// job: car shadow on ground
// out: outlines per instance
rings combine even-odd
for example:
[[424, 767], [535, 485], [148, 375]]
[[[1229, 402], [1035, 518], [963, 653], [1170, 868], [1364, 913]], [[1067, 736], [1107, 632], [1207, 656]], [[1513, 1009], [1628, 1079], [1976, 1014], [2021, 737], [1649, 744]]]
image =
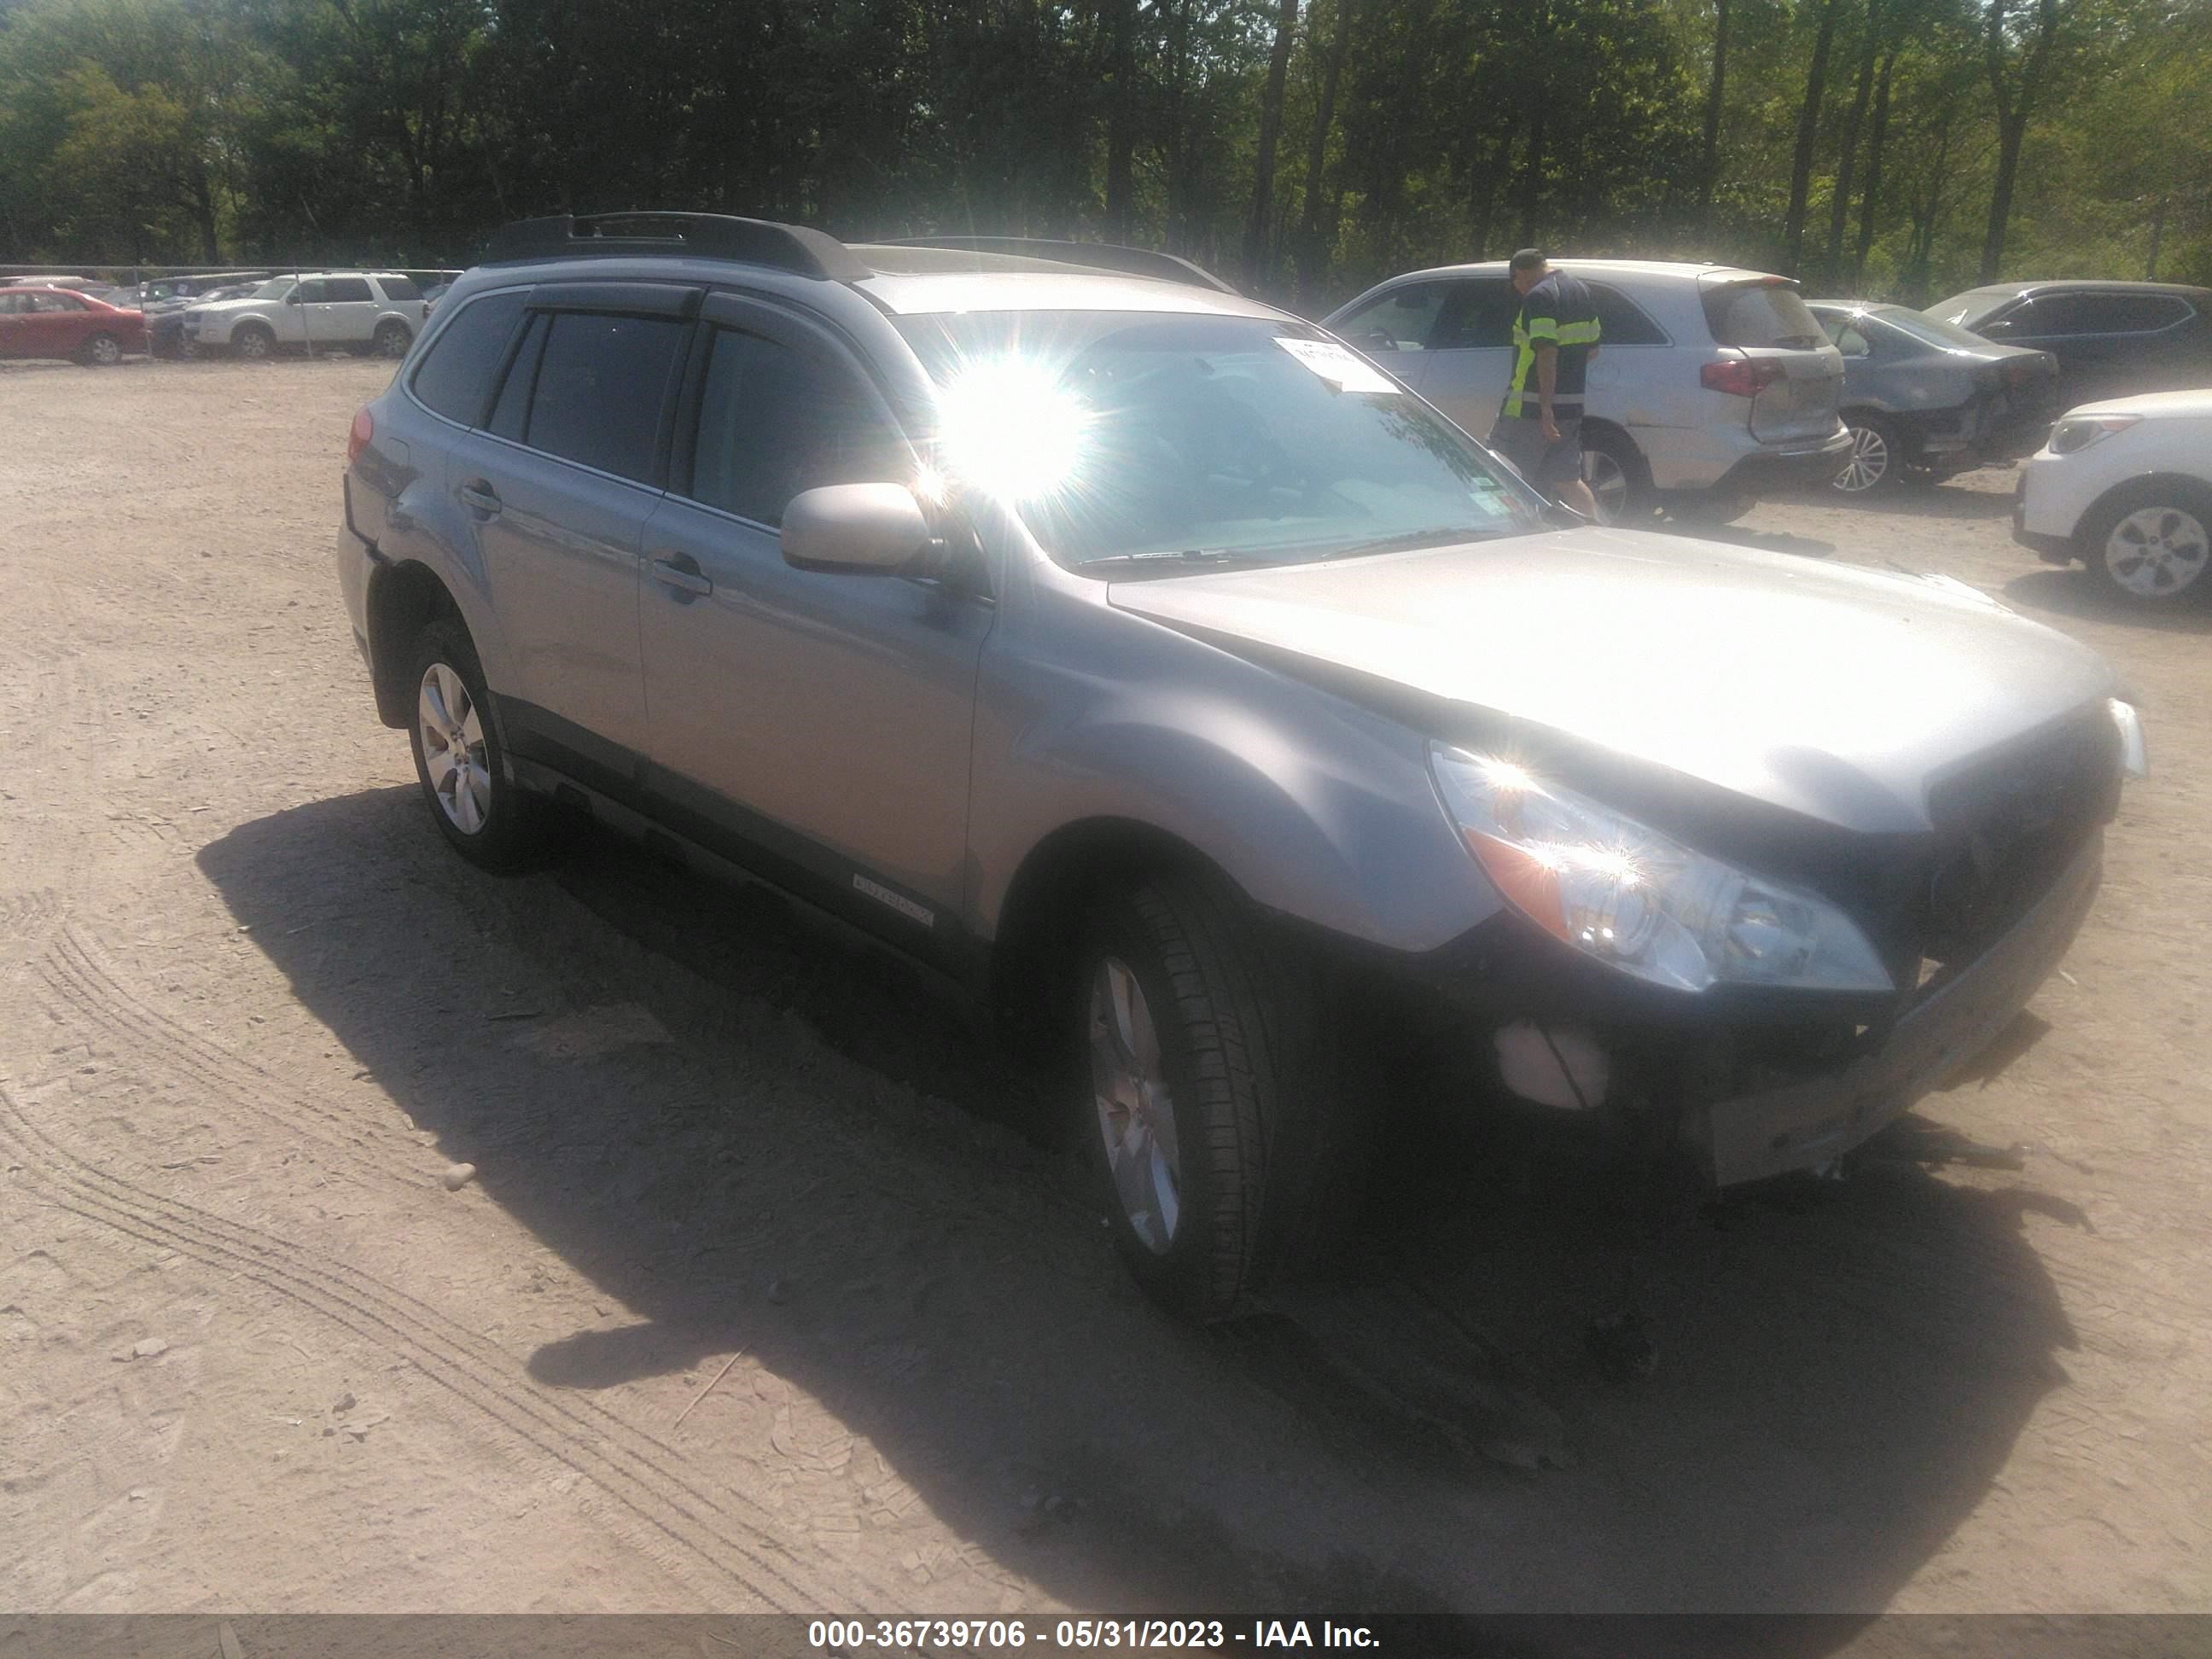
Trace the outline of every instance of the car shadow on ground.
[[[1648, 1241], [1623, 1244], [1621, 1192], [1559, 1149], [1480, 1131], [1428, 1087], [1405, 1085], [1410, 1132], [1385, 1151], [1378, 1203], [1344, 1273], [1210, 1332], [1177, 1327], [1133, 1291], [1063, 1158], [1020, 1132], [1026, 1088], [898, 969], [827, 940], [773, 900], [707, 886], [593, 835], [548, 870], [504, 882], [468, 870], [438, 842], [411, 787], [321, 801], [243, 824], [202, 850], [198, 862], [304, 1004], [449, 1159], [475, 1164], [481, 1189], [618, 1309], [517, 1360], [540, 1388], [593, 1389], [699, 1370], [735, 1352], [820, 1404], [833, 1431], [865, 1438], [952, 1533], [1060, 1598], [1107, 1609], [1869, 1611], [1885, 1607], [1982, 1499], [2075, 1339], [2022, 1220], [2064, 1216], [2025, 1172], [1978, 1164], [1913, 1119], [1844, 1183], [1789, 1182], [1674, 1216]], [[1650, 1381], [1623, 1388], [1593, 1364], [1585, 1328], [1626, 1295], [1658, 1349]], [[697, 1459], [759, 1470], [773, 1436], [708, 1404], [685, 1434], [728, 1433]], [[812, 1521], [788, 1498], [793, 1534]]]
[[1835, 543], [1783, 532], [1752, 529], [1738, 526], [1713, 526], [1660, 519], [1651, 527], [1664, 533], [1765, 550], [1816, 558], [1832, 557], [1838, 550]]
[[1831, 487], [1793, 493], [1791, 501], [1806, 505], [1841, 508], [1886, 516], [1955, 520], [1985, 520], [2009, 516], [2012, 504], [2011, 491], [1977, 489], [1947, 481], [1931, 483], [1907, 482], [1892, 489], [1869, 494], [1847, 495]]
[[2181, 634], [2212, 634], [2212, 606], [2201, 599], [2179, 600], [2161, 605], [2134, 604], [2121, 598], [2086, 568], [2047, 567], [2022, 574], [2008, 581], [2001, 592], [2004, 601], [2020, 609], [2051, 617]]

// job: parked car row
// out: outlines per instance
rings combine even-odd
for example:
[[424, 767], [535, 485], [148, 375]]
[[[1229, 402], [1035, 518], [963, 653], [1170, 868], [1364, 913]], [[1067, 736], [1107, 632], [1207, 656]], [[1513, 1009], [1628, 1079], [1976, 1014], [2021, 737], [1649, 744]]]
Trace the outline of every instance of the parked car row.
[[94, 296], [84, 278], [0, 287], [0, 357], [65, 358], [89, 363], [109, 363], [132, 354], [186, 357], [218, 350], [256, 362], [286, 351], [335, 348], [397, 359], [405, 354], [429, 308], [414, 278], [399, 272], [333, 271], [285, 274], [243, 283], [201, 278], [164, 279], [132, 289], [112, 290], [126, 305]]
[[[1555, 262], [1589, 287], [1599, 316], [1601, 344], [1589, 368], [1583, 428], [1584, 476], [1607, 521], [1641, 520], [1657, 509], [1694, 522], [1723, 523], [1779, 486], [1828, 480], [1846, 495], [1874, 494], [2023, 457], [2037, 449], [2060, 411], [2093, 398], [2212, 384], [2212, 290], [2173, 284], [2030, 281], [1972, 290], [1925, 310], [1856, 301], [1805, 301], [1788, 278], [1717, 265], [1568, 259]], [[1329, 314], [1325, 324], [1480, 438], [1490, 432], [1510, 371], [1517, 299], [1502, 261], [1419, 270], [1388, 279]]]

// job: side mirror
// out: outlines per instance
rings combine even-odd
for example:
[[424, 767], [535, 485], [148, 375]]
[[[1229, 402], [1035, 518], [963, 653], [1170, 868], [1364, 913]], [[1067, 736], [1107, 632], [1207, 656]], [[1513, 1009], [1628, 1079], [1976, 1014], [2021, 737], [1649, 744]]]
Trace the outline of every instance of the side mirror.
[[303, 303], [301, 295], [295, 290], [287, 295], [285, 303], [289, 305], [296, 306]]
[[807, 490], [795, 496], [786, 507], [780, 533], [786, 562], [803, 569], [896, 575], [910, 568], [932, 548], [933, 537], [920, 505], [908, 489], [894, 483], [834, 484]]

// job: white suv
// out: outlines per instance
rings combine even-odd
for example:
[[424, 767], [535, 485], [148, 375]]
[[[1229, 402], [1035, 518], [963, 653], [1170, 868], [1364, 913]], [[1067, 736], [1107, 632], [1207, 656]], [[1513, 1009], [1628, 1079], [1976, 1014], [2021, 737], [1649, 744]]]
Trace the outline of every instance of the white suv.
[[2212, 389], [2157, 393], [2094, 402], [2069, 410], [2056, 425], [2045, 448], [2024, 462], [2014, 489], [2014, 538], [2051, 563], [2080, 560], [2119, 597], [2148, 605], [2203, 600], [2212, 588]]
[[185, 318], [187, 336], [200, 349], [228, 349], [246, 359], [264, 360], [285, 347], [310, 350], [333, 346], [395, 358], [404, 356], [422, 324], [426, 310], [416, 283], [398, 273], [317, 272], [281, 276], [260, 284], [249, 297], [191, 307]]
[[[1648, 516], [1656, 507], [1698, 522], [1725, 523], [1778, 488], [1827, 483], [1849, 459], [1850, 439], [1838, 416], [1844, 363], [1788, 278], [1734, 268], [1689, 264], [1564, 259], [1553, 262], [1589, 285], [1601, 327], [1601, 345], [1589, 368], [1583, 431], [1586, 474], [1606, 522]], [[1391, 278], [1331, 313], [1324, 325], [1376, 360], [1477, 438], [1488, 434], [1506, 388], [1512, 364], [1511, 328], [1520, 304], [1504, 261], [1431, 268]]]

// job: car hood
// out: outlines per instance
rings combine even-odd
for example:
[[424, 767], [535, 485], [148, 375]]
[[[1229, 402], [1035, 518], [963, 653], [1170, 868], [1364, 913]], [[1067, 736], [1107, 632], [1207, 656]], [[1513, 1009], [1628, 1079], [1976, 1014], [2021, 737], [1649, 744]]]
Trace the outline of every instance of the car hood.
[[1533, 724], [1849, 830], [1909, 832], [1927, 829], [1929, 787], [1964, 763], [2115, 690], [2112, 671], [2091, 650], [1960, 585], [1662, 535], [1594, 527], [1328, 562], [1109, 585], [1110, 605], [1236, 649], [1245, 643]]
[[2106, 414], [2132, 414], [2148, 418], [2202, 418], [2212, 416], [2212, 388], [2149, 393], [2098, 400], [2067, 410], [2069, 416]]

